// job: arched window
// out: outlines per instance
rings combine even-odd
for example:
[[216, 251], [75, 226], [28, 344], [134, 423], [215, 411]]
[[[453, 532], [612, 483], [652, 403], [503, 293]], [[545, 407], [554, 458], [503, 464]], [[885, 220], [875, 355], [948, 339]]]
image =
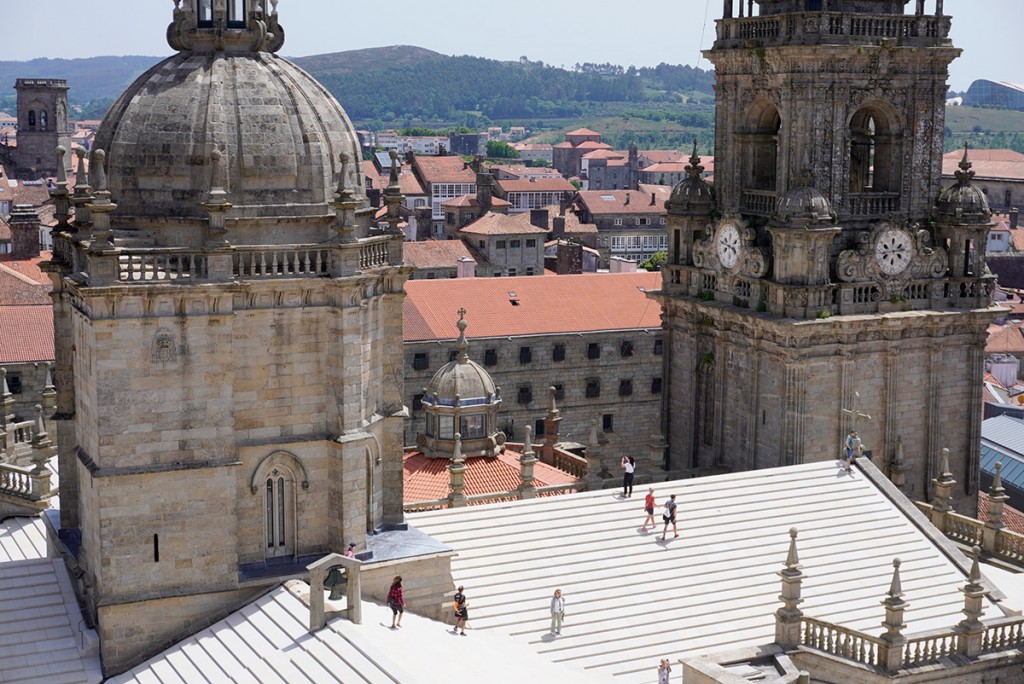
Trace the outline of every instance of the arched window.
[[294, 555], [295, 503], [294, 478], [288, 470], [282, 467], [272, 468], [265, 481], [265, 541], [267, 557]]
[[28, 125], [30, 129], [35, 129], [37, 124], [36, 113], [33, 109], [28, 112]]
[[47, 115], [46, 111], [39, 111], [39, 126], [40, 130], [45, 131], [47, 130]]
[[777, 165], [779, 132], [781, 127], [781, 117], [775, 106], [771, 102], [763, 101], [752, 107], [748, 120], [748, 132], [744, 153], [744, 164], [745, 168], [744, 189], [775, 192], [777, 188]]
[[855, 193], [899, 193], [901, 179], [900, 140], [901, 136], [894, 120], [881, 109], [871, 106], [862, 108], [855, 113], [850, 122], [850, 192]]

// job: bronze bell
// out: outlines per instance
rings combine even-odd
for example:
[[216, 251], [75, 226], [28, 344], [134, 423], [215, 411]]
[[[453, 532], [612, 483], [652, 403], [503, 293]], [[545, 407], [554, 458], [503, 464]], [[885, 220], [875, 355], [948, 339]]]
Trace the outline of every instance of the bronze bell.
[[329, 600], [339, 600], [346, 597], [342, 589], [348, 584], [341, 568], [335, 567], [330, 570], [323, 585], [330, 590]]

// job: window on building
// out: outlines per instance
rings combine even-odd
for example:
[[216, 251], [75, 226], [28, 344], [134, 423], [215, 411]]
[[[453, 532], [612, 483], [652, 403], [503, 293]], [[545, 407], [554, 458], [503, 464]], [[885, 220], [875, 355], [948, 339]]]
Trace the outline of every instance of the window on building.
[[[509, 277], [513, 277], [517, 276], [517, 269], [515, 268], [509, 268], [508, 271], [508, 275]], [[513, 304], [516, 305], [518, 304]]]
[[450, 225], [455, 225], [456, 221], [454, 212], [446, 212], [446, 222]]
[[635, 352], [633, 342], [628, 340], [623, 340], [620, 346], [620, 352], [622, 357], [628, 357], [633, 356]]
[[37, 126], [36, 113], [33, 109], [28, 112], [28, 125], [30, 129], [34, 129]]
[[559, 362], [564, 361], [566, 352], [565, 344], [560, 343], [554, 345], [552, 353], [552, 361]]
[[527, 248], [531, 248], [536, 247], [536, 240], [534, 239], [527, 239], [526, 242], [526, 246]]
[[458, 355], [458, 351], [456, 350], [450, 350], [449, 353], [448, 360], [449, 358], [449, 363], [454, 361], [457, 359]]
[[555, 393], [554, 395], [556, 400], [563, 400], [565, 396], [564, 385], [561, 383], [556, 383], [552, 385], [555, 389]]
[[521, 364], [529, 364], [532, 360], [532, 351], [531, 347], [525, 346], [521, 346], [519, 352], [519, 359]]
[[509, 241], [509, 247], [512, 248], [520, 248], [521, 246], [521, 240], [515, 239]]
[[653, 347], [653, 355], [663, 355], [663, 339], [655, 339]]
[[486, 349], [484, 356], [484, 366], [493, 366], [497, 365], [497, 356], [496, 349]]
[[414, 354], [413, 366], [414, 370], [425, 370], [429, 368], [429, 358], [426, 352]]
[[545, 435], [545, 424], [543, 419], [536, 419], [535, 422], [535, 435], [539, 437]]
[[478, 246], [481, 250], [486, 248], [486, 244], [484, 240], [478, 240]]
[[602, 419], [602, 430], [605, 432], [614, 432], [613, 419], [613, 414], [603, 414]]
[[633, 384], [632, 379], [621, 379], [619, 386], [619, 396], [624, 397], [632, 395], [633, 391]]
[[39, 112], [39, 126], [40, 130], [45, 131], [47, 130], [47, 113], [45, 110]]
[[497, 249], [505, 249], [506, 247], [506, 241], [504, 240], [497, 240], [495, 244]]
[[589, 378], [586, 383], [586, 387], [585, 396], [588, 398], [596, 398], [600, 396], [600, 380], [596, 378]]
[[641, 225], [641, 219], [639, 218], [635, 218], [634, 221], [634, 225]]
[[499, 271], [497, 271], [492, 274], [494, 278], [495, 277], [502, 277], [502, 273]]
[[527, 267], [526, 270], [526, 276], [533, 276], [535, 273], [535, 269], [532, 267]]
[[587, 350], [587, 358], [592, 360], [600, 358], [601, 354], [601, 348], [599, 343], [589, 343]]
[[659, 220], [660, 225], [666, 225], [666, 219], [665, 217], [661, 217]]
[[657, 377], [652, 379], [651, 386], [651, 395], [657, 395], [662, 393], [662, 377]]
[[530, 386], [521, 386], [518, 388], [517, 399], [517, 403], [523, 405], [529, 405], [532, 401], [532, 390]]
[[428, 272], [426, 276], [426, 279], [434, 279], [436, 278], [436, 274], [433, 272]]
[[454, 439], [454, 416], [450, 415], [440, 415], [438, 418], [438, 437], [441, 439], [445, 439], [449, 440]]
[[613, 222], [613, 225], [618, 226], [622, 226], [623, 224], [623, 219], [619, 218], [615, 218]]
[[485, 414], [472, 414], [466, 415], [460, 417], [460, 435], [462, 440], [473, 439], [478, 439], [486, 436], [485, 427]]
[[412, 410], [415, 412], [421, 411], [423, 407], [422, 406], [422, 402], [424, 395], [421, 393], [413, 396], [412, 403]]
[[21, 374], [8, 372], [6, 377], [8, 389], [11, 394], [21, 394], [23, 390]]
[[227, 7], [228, 12], [227, 17], [227, 22], [228, 28], [245, 28], [246, 24], [246, 0], [228, 0]]

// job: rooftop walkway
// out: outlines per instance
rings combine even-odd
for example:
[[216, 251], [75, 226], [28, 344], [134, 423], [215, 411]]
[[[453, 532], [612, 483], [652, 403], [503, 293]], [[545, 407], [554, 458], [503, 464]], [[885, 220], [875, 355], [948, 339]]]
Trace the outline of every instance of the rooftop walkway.
[[47, 558], [46, 540], [42, 520], [38, 518], [10, 518], [0, 523], [0, 682], [7, 684], [26, 682], [54, 684], [73, 684], [101, 682], [102, 675], [94, 631], [85, 628], [66, 568], [62, 560]]
[[[802, 590], [804, 614], [874, 634], [882, 634], [883, 600], [890, 585], [893, 559], [899, 556], [907, 610], [905, 634], [953, 626], [962, 619], [964, 573], [859, 469], [851, 476], [827, 462], [657, 484], [655, 491], [659, 507], [671, 492], [678, 496], [680, 538], [660, 541], [660, 533], [641, 533], [644, 486], [627, 500], [614, 490], [414, 514], [409, 522], [459, 552], [452, 565], [455, 582], [466, 586], [473, 628], [507, 635], [555, 663], [586, 671], [593, 681], [652, 682], [660, 657], [678, 658], [774, 641], [774, 611], [780, 607], [778, 573], [786, 558], [790, 527], [799, 529], [797, 545], [805, 576]], [[560, 637], [549, 635], [549, 600], [557, 586], [566, 596], [566, 620]], [[987, 601], [985, 617], [1002, 616], [1000, 609]]]

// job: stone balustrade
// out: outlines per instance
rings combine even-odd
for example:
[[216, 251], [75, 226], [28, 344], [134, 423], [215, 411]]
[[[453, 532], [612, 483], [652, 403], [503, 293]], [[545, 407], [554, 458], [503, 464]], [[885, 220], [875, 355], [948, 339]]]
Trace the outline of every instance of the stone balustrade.
[[47, 506], [46, 501], [51, 497], [51, 471], [45, 467], [39, 469], [17, 466], [0, 462], [0, 496], [26, 504], [33, 508], [43, 509]]
[[983, 652], [988, 653], [1007, 649], [1024, 647], [1024, 618], [1018, 617], [1003, 617], [984, 622], [984, 629], [981, 642]]
[[777, 199], [777, 193], [773, 191], [746, 189], [742, 190], [741, 205], [743, 213], [764, 216], [771, 216], [775, 211]]
[[588, 468], [588, 464], [586, 459], [571, 453], [563, 451], [560, 449], [553, 450], [553, 466], [576, 477], [581, 478], [586, 476]]
[[239, 278], [252, 279], [297, 278], [320, 277], [329, 274], [329, 255], [326, 249], [291, 246], [284, 246], [280, 248], [236, 248], [233, 261], [233, 275]]
[[762, 45], [783, 44], [816, 44], [826, 41], [833, 44], [862, 43], [867, 39], [893, 41], [900, 45], [924, 45], [945, 44], [948, 40], [951, 22], [947, 16], [918, 16], [914, 15], [886, 16], [833, 12], [808, 12], [768, 16], [732, 18], [720, 20], [717, 25], [717, 48], [745, 46], [752, 42]]
[[865, 664], [874, 666], [878, 664], [878, 653], [882, 644], [879, 638], [862, 632], [805, 616], [802, 622], [801, 643], [811, 648]]
[[902, 664], [906, 667], [916, 666], [934, 662], [940, 659], [952, 656], [958, 652], [958, 645], [959, 633], [953, 630], [934, 630], [906, 636], [906, 644], [903, 647]]
[[206, 280], [208, 275], [206, 257], [201, 253], [186, 253], [173, 249], [156, 249], [143, 252], [125, 252], [117, 257], [117, 280], [121, 282], [168, 282]]
[[883, 218], [900, 211], [900, 193], [851, 193], [848, 198], [848, 212], [850, 216], [861, 218]]
[[930, 504], [918, 501], [916, 505], [947, 537], [967, 546], [977, 545], [990, 555], [1015, 564], [1024, 564], [1024, 536], [1004, 527], [995, 528], [992, 534], [985, 534], [986, 524], [978, 520], [952, 511], [940, 513]]

